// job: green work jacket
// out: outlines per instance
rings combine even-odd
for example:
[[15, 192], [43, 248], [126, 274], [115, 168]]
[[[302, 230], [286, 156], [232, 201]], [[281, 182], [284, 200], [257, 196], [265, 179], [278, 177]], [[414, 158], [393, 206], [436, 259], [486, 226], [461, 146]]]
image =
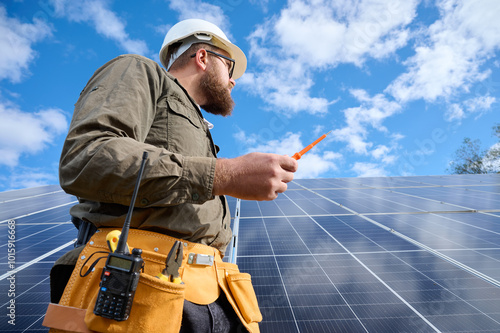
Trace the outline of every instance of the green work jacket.
[[225, 196], [216, 197], [212, 194], [217, 150], [207, 125], [198, 106], [176, 79], [152, 60], [136, 55], [122, 55], [110, 61], [95, 72], [80, 95], [76, 104], [73, 117], [60, 159], [60, 184], [65, 191], [78, 197], [79, 203], [71, 208], [70, 215], [88, 221], [99, 227], [122, 226], [129, 206], [144, 150], [149, 153], [132, 218], [131, 227], [158, 232], [215, 247], [223, 251], [231, 238], [230, 214]]

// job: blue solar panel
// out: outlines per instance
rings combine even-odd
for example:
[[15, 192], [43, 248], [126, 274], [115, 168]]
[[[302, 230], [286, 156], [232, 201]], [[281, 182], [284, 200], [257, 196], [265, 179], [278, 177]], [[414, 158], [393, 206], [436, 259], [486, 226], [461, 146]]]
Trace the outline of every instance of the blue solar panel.
[[[233, 250], [241, 270], [251, 274], [264, 319], [260, 326], [263, 332], [500, 332], [500, 175], [481, 175], [372, 178], [314, 179], [297, 180], [290, 184], [289, 190], [271, 202], [241, 201], [237, 226], [237, 247]], [[55, 260], [71, 247], [76, 234], [67, 212], [77, 199], [64, 193], [57, 185], [0, 193], [0, 255], [0, 304], [7, 314], [9, 282], [8, 238], [9, 220], [15, 220], [16, 254], [15, 266], [18, 270], [15, 281], [16, 326], [9, 325], [5, 315], [0, 323], [0, 332], [47, 332], [41, 324], [49, 299], [49, 272]], [[234, 216], [237, 199], [227, 198]]]

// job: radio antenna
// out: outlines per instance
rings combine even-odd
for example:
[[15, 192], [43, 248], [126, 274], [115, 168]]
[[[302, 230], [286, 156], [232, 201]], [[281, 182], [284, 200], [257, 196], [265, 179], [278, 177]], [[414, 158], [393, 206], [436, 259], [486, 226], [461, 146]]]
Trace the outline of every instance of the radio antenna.
[[130, 228], [131, 218], [135, 203], [137, 195], [145, 165], [145, 163], [148, 157], [148, 152], [143, 152], [142, 160], [138, 176], [136, 182], [131, 201], [128, 212], [126, 216], [124, 224], [114, 253], [125, 254], [125, 252], [129, 230]]

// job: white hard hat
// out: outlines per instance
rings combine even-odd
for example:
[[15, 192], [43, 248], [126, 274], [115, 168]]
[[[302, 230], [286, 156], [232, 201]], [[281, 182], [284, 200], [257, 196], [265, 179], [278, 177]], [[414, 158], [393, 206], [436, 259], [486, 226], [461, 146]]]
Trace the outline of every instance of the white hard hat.
[[[229, 53], [229, 56], [235, 60], [235, 67], [233, 73], [233, 78], [236, 79], [242, 76], [246, 69], [247, 61], [246, 57], [242, 50], [235, 45], [231, 43], [222, 30], [212, 23], [199, 19], [187, 19], [176, 24], [167, 32], [159, 54], [161, 63], [168, 70], [172, 63], [193, 44], [202, 42], [213, 45]], [[169, 64], [170, 59], [166, 59], [169, 46], [177, 42], [183, 42], [178, 50], [173, 56]]]

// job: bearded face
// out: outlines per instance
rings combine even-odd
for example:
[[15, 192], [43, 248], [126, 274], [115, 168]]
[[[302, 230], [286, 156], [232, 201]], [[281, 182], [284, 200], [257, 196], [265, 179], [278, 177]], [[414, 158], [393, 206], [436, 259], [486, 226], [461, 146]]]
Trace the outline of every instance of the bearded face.
[[222, 81], [216, 71], [215, 66], [210, 64], [200, 81], [200, 87], [206, 98], [206, 102], [201, 107], [208, 112], [217, 115], [227, 116], [231, 115], [233, 109], [235, 104], [230, 93], [232, 86], [229, 82], [226, 84]]

